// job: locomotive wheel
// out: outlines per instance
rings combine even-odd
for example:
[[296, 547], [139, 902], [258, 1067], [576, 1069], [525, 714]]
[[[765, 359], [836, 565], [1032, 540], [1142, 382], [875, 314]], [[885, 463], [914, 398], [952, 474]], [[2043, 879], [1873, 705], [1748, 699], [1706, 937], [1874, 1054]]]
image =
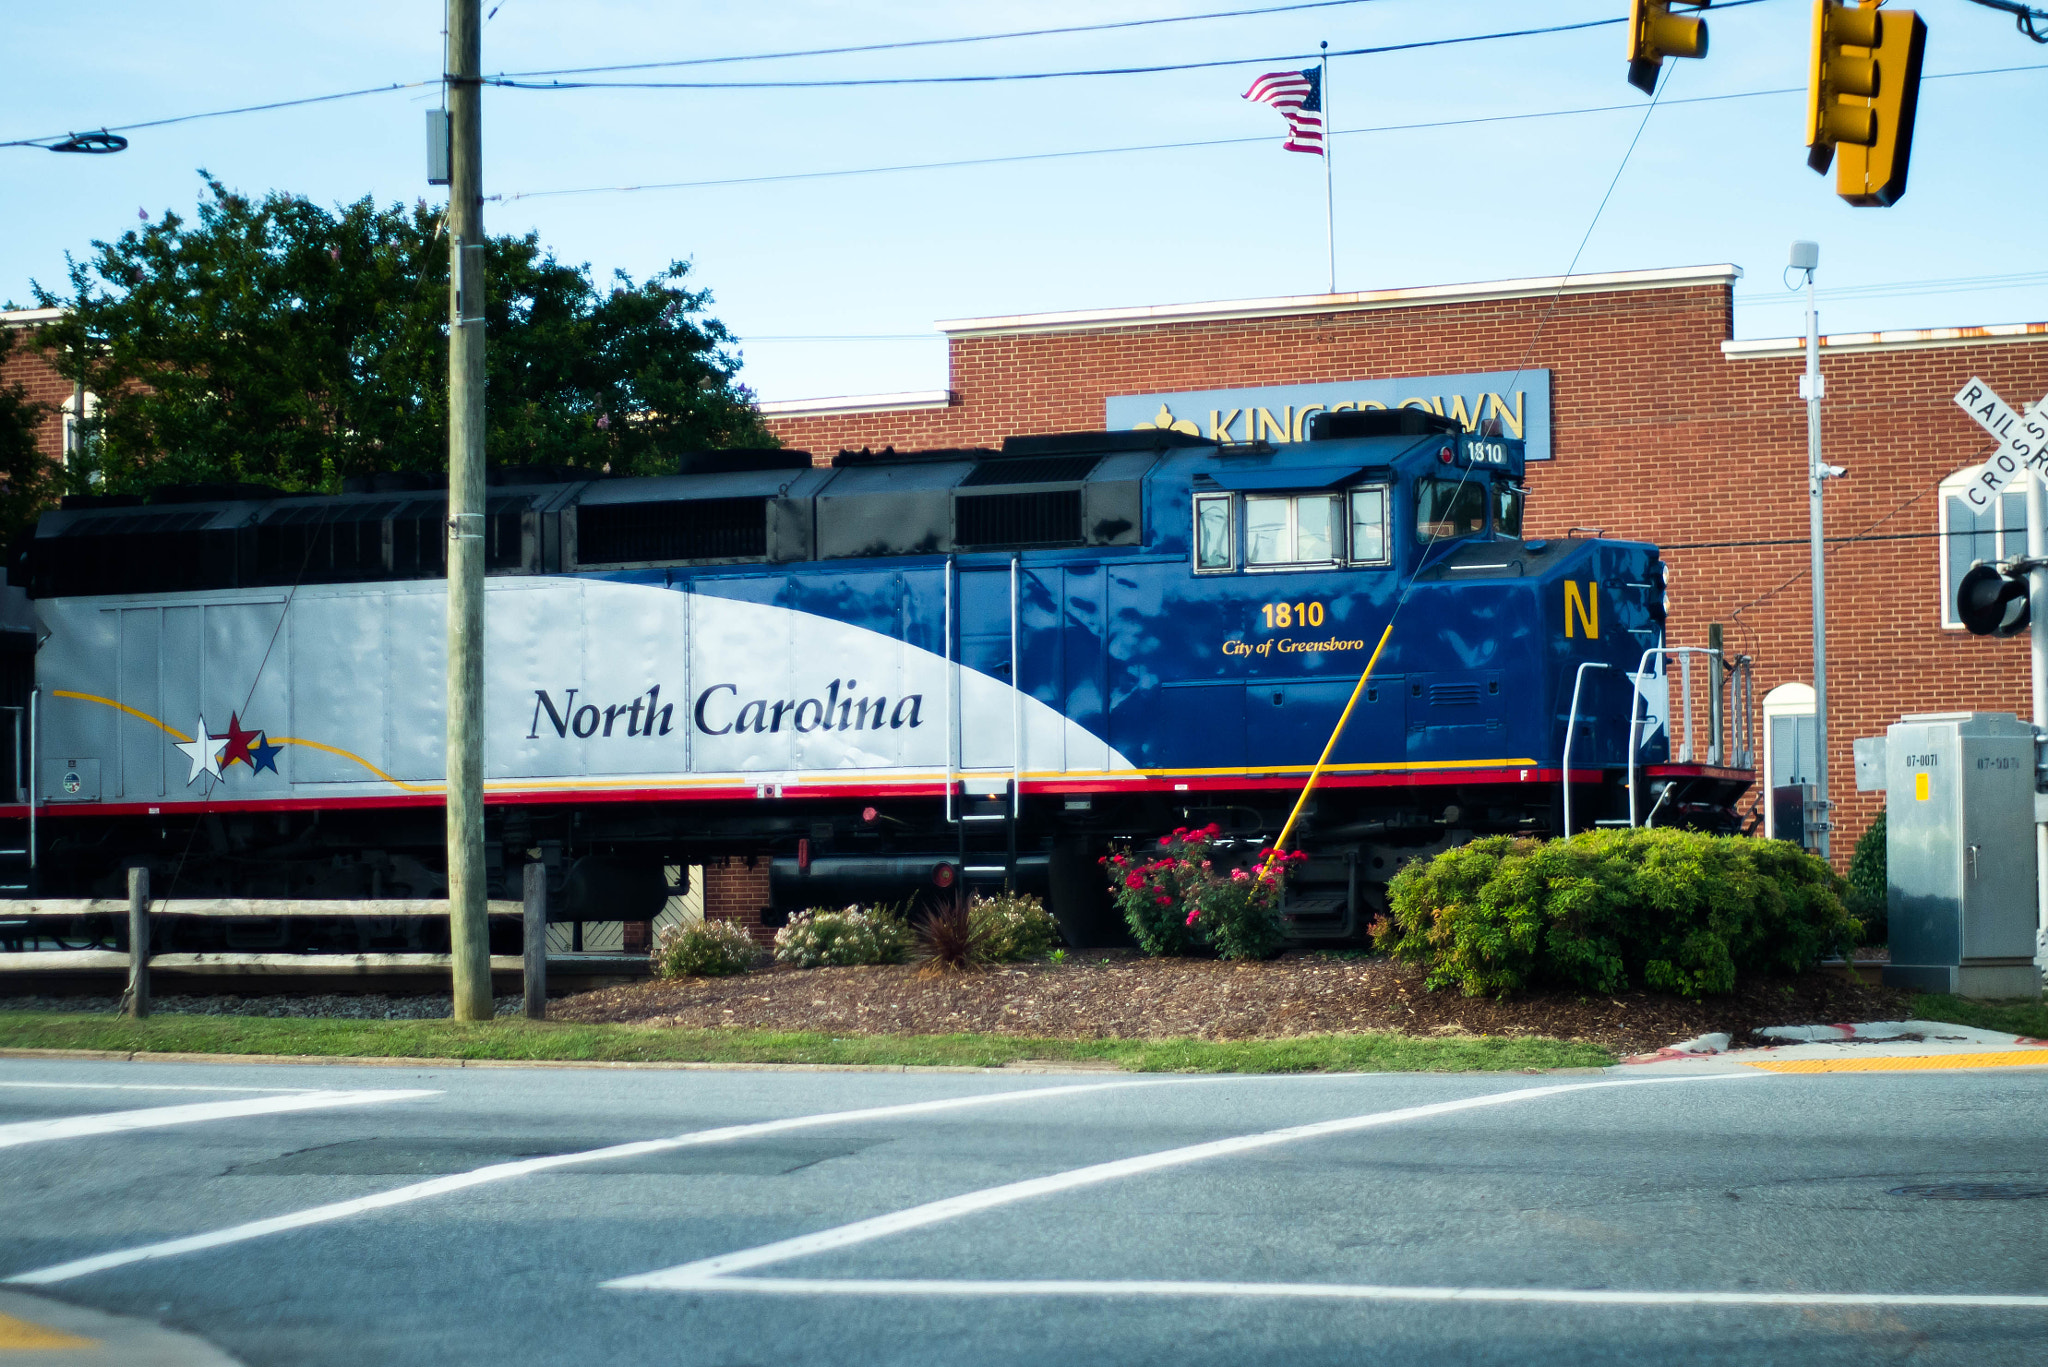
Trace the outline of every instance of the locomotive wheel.
[[1106, 878], [1097, 860], [1105, 847], [1087, 837], [1059, 837], [1051, 853], [1049, 872], [1050, 911], [1069, 945], [1079, 949], [1122, 946], [1132, 943], [1127, 930], [1115, 916], [1109, 899]]

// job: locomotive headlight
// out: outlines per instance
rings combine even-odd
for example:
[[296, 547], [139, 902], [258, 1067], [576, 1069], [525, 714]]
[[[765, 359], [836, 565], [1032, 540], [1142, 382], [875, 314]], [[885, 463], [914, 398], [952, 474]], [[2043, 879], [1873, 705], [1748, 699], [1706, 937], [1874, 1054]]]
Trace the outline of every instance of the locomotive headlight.
[[1666, 620], [1668, 609], [1667, 605], [1668, 583], [1666, 565], [1661, 560], [1652, 562], [1649, 571], [1648, 609], [1652, 617], [1660, 623]]

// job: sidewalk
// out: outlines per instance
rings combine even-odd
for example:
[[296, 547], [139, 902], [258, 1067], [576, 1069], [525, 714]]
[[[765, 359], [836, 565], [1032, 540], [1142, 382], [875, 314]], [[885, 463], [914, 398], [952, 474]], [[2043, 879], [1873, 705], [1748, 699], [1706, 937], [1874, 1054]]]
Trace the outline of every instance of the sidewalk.
[[113, 1315], [19, 1292], [0, 1289], [0, 1358], [11, 1367], [239, 1367], [237, 1361], [195, 1337], [163, 1328], [147, 1320]]
[[1626, 1058], [1610, 1072], [1729, 1072], [1746, 1068], [1781, 1073], [1812, 1073], [2021, 1067], [2048, 1068], [2048, 1041], [1939, 1022], [1908, 1020], [1866, 1023], [1772, 1027], [1757, 1033], [1763, 1040], [1731, 1041], [1727, 1035], [1708, 1035], [1652, 1053]]

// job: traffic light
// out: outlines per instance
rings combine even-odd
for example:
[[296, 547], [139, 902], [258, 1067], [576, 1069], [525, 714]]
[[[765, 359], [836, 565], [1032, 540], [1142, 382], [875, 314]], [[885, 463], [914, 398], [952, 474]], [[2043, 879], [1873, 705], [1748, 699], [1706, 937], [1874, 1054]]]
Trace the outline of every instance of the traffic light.
[[[1675, 0], [1632, 0], [1629, 27], [1629, 82], [1647, 94], [1652, 94], [1663, 58], [1703, 58], [1708, 51], [1708, 30], [1704, 19], [1675, 16], [1670, 12]], [[1676, 0], [1688, 9], [1704, 9], [1712, 0]]]
[[1835, 163], [1838, 195], [1856, 206], [1889, 206], [1904, 196], [1926, 33], [1925, 25], [1913, 11], [1879, 9], [1882, 0], [1866, 0], [1853, 8], [1839, 0], [1815, 0], [1807, 123], [1808, 165], [1818, 173]]
[[2025, 572], [2002, 571], [1996, 566], [1979, 562], [1964, 574], [1957, 591], [1957, 616], [1968, 631], [1975, 635], [2012, 636], [2028, 630], [2030, 621], [2029, 586]]

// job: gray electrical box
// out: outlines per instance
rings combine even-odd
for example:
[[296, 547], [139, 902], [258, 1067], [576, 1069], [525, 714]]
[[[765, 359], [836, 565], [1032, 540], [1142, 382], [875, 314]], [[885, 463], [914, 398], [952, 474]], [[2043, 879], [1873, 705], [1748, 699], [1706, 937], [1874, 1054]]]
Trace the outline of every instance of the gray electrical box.
[[1985, 998], [2040, 997], [2040, 976], [2035, 961], [2034, 741], [2032, 727], [2007, 712], [1909, 715], [1889, 728], [1885, 747], [1889, 881], [1888, 900], [1890, 961], [1883, 972], [1886, 984]]
[[445, 185], [450, 183], [451, 141], [451, 127], [449, 110], [444, 109], [428, 109], [426, 114], [427, 166], [428, 184]]

